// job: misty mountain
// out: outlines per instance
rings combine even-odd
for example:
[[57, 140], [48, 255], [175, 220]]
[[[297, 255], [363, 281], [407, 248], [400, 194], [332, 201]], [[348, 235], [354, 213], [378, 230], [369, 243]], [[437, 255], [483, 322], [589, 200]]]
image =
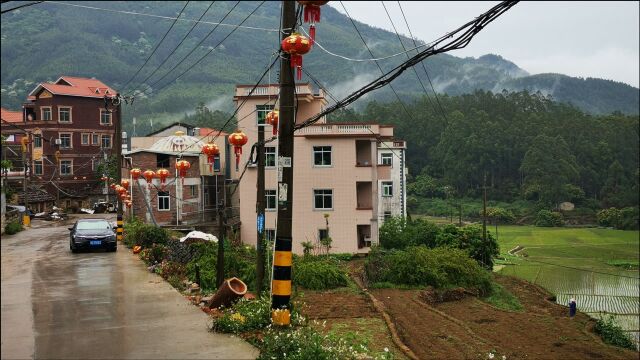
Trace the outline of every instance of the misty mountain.
[[[171, 20], [140, 15], [145, 14], [173, 17], [178, 16], [184, 2], [77, 2], [73, 4], [138, 13], [134, 15], [110, 11], [43, 3], [5, 14], [2, 18], [2, 63], [1, 76], [2, 106], [16, 110], [36, 83], [56, 79], [61, 75], [96, 77], [119, 91], [144, 90], [145, 94], [126, 110], [125, 119], [135, 115], [138, 119], [182, 116], [185, 112], [191, 112], [201, 102], [222, 110], [231, 110], [234, 84], [255, 84], [279, 46], [278, 30], [280, 13], [279, 2], [266, 2], [243, 24], [263, 30], [239, 29], [195, 66], [196, 61], [222, 41], [235, 28], [221, 25], [197, 47], [215, 25], [203, 23], [197, 25], [181, 46], [175, 49], [194, 23], [189, 21], [178, 21], [147, 65], [127, 88], [122, 89], [149, 56], [171, 24]], [[617, 111], [637, 115], [640, 104], [638, 89], [622, 83], [599, 79], [585, 79], [556, 74], [531, 74], [498, 55], [491, 54], [476, 58], [459, 58], [453, 53], [436, 55], [424, 62], [429, 79], [422, 66], [416, 66], [416, 72], [432, 96], [429, 78], [436, 92], [452, 95], [468, 94], [480, 89], [494, 92], [526, 90], [552, 96], [555, 100], [572, 104], [585, 112], [600, 114]], [[349, 61], [328, 54], [317, 47], [304, 57], [304, 68], [327, 87], [336, 98], [344, 96], [378, 76], [380, 72], [374, 63]], [[348, 18], [326, 5], [316, 31], [319, 43], [332, 52], [349, 58], [362, 59], [371, 57]], [[375, 56], [380, 57], [402, 52], [396, 34], [358, 22], [358, 28]], [[400, 97], [413, 98], [424, 96], [424, 91], [413, 70], [408, 70], [392, 83]], [[260, 2], [241, 1], [223, 22], [227, 24], [238, 24], [254, 10]], [[215, 2], [202, 21], [219, 22], [232, 8], [235, 2]], [[209, 6], [209, 2], [190, 2], [182, 17], [189, 19], [198, 19]], [[354, 104], [361, 107], [369, 100], [396, 100], [395, 96], [388, 87], [377, 91]], [[389, 70], [407, 58], [402, 54], [379, 62], [383, 69]], [[277, 82], [279, 66], [275, 66], [262, 81]], [[168, 60], [154, 75], [142, 83], [170, 54]], [[411, 38], [402, 37], [406, 48], [414, 48]], [[176, 76], [190, 68], [188, 72], [175, 81]], [[192, 50], [192, 55], [181, 61]]]

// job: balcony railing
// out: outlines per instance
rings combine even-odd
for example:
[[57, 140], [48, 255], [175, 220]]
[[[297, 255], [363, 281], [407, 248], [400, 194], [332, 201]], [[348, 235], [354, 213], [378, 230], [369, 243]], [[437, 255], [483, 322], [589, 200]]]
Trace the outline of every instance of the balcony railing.
[[297, 134], [306, 136], [311, 135], [375, 135], [379, 134], [379, 125], [359, 124], [348, 125], [332, 124], [324, 124], [322, 125], [308, 126], [297, 131]]
[[[263, 86], [265, 87], [258, 87], [251, 93], [251, 87], [247, 87], [237, 88], [236, 92], [237, 96], [277, 96], [279, 92], [279, 87], [273, 86], [269, 87]], [[296, 88], [296, 93], [300, 95], [307, 95], [311, 94], [311, 88], [307, 85], [297, 85]]]

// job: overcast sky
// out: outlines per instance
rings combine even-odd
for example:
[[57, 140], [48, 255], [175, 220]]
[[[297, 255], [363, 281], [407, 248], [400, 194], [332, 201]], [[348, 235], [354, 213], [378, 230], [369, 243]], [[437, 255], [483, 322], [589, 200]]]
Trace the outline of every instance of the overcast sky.
[[[480, 32], [466, 48], [450, 52], [454, 56], [463, 57], [470, 56], [477, 57], [489, 53], [500, 55], [532, 74], [545, 73], [558, 73], [580, 77], [594, 77], [618, 81], [639, 87], [639, 41], [640, 26], [639, 22], [640, 2], [522, 2], [516, 5]], [[401, 1], [402, 6], [414, 36], [421, 40], [431, 41], [452, 30], [492, 7], [499, 2], [453, 2]], [[373, 26], [393, 31], [381, 3], [377, 1], [356, 2], [343, 1], [352, 18]], [[408, 36], [407, 29], [396, 1], [386, 1], [385, 4], [398, 30]], [[340, 2], [333, 1], [328, 4], [344, 14]]]

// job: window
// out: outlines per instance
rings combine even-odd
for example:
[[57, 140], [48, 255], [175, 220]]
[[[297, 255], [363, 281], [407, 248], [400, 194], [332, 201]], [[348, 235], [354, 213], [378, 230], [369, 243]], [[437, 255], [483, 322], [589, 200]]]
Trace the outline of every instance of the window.
[[275, 241], [275, 230], [273, 229], [265, 229], [264, 238], [267, 241], [272, 242], [270, 241]]
[[393, 183], [391, 182], [382, 182], [382, 196], [389, 197], [393, 196]]
[[265, 190], [265, 210], [276, 210], [276, 190]]
[[58, 110], [59, 111], [58, 116], [58, 121], [61, 123], [71, 123], [71, 108], [69, 107], [59, 107]]
[[111, 148], [111, 136], [109, 135], [102, 135], [101, 138], [101, 147], [104, 148]]
[[387, 220], [391, 218], [392, 216], [391, 212], [389, 211], [385, 211], [384, 214], [384, 220]]
[[92, 134], [92, 144], [94, 145], [98, 145], [99, 143], [99, 135], [97, 134]]
[[267, 114], [274, 109], [274, 105], [257, 105], [256, 107], [257, 121], [257, 125], [260, 126], [264, 126], [265, 124], [265, 119]]
[[82, 133], [84, 134], [81, 134], [81, 145], [90, 145], [90, 134], [86, 133]]
[[170, 200], [169, 193], [167, 192], [159, 191], [158, 194], [158, 211], [170, 211]]
[[192, 198], [197, 197], [198, 192], [197, 185], [190, 185], [190, 195]]
[[276, 165], [276, 148], [274, 147], [265, 147], [265, 167], [275, 167]]
[[393, 155], [392, 153], [383, 153], [381, 156], [381, 164], [383, 165], [387, 165], [391, 166], [392, 165]]
[[100, 124], [103, 125], [111, 125], [111, 115], [112, 115], [109, 111], [105, 110], [101, 110], [100, 113]]
[[329, 236], [329, 234], [328, 229], [319, 229], [318, 232], [318, 240], [322, 240], [328, 238]]
[[70, 133], [61, 133], [59, 134], [60, 144], [60, 148], [72, 148], [72, 134]]
[[42, 107], [41, 110], [41, 119], [44, 120], [52, 120], [52, 116], [51, 107]]
[[60, 163], [60, 174], [63, 175], [72, 175], [73, 173], [72, 167], [73, 165], [72, 160], [61, 160]]
[[42, 146], [42, 139], [41, 135], [35, 135], [34, 138], [34, 147], [37, 148], [41, 148]]
[[34, 175], [43, 175], [43, 161], [41, 160], [37, 160], [33, 162], [33, 167]]
[[332, 205], [332, 201], [333, 189], [321, 189], [319, 190], [314, 190], [314, 209], [319, 210], [331, 210], [333, 206]]
[[169, 168], [170, 166], [170, 155], [164, 154], [158, 154], [156, 155], [157, 159], [157, 167], [160, 168]]
[[332, 164], [331, 153], [331, 146], [313, 146], [314, 160], [314, 166], [329, 166]]

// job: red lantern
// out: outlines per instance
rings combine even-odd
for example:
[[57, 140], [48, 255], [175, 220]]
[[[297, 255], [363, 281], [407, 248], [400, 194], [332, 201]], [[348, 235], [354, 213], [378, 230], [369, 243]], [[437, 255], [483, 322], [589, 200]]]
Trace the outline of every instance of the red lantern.
[[129, 184], [130, 186], [129, 180], [125, 179], [122, 179], [121, 182], [121, 186], [126, 190], [130, 189], [129, 188]]
[[142, 173], [140, 169], [138, 168], [132, 168], [134, 169], [130, 170], [130, 174], [132, 177], [133, 181], [137, 181], [141, 174]]
[[116, 188], [116, 184], [114, 183], [112, 183], [108, 186], [113, 190], [117, 189]]
[[120, 200], [124, 202], [127, 198], [127, 196], [126, 192], [123, 192], [119, 194], [119, 196]]
[[297, 80], [301, 80], [302, 76], [302, 56], [311, 50], [311, 44], [310, 39], [306, 37], [297, 33], [293, 33], [293, 34], [284, 39], [281, 44], [283, 51], [290, 54], [290, 59], [291, 67], [297, 68]]
[[309, 32], [310, 38], [312, 45], [315, 40], [315, 23], [320, 22], [321, 10], [320, 6], [324, 5], [328, 3], [328, 1], [298, 1], [298, 3], [304, 6], [304, 23], [310, 23], [310, 27]]
[[132, 204], [133, 203], [129, 200], [125, 200], [124, 203], [127, 208], [131, 208]]
[[239, 166], [240, 156], [242, 153], [242, 146], [248, 142], [248, 138], [242, 131], [238, 130], [237, 131], [229, 135], [228, 139], [229, 143], [234, 146], [234, 152], [236, 156], [236, 171], [239, 171]]
[[184, 185], [184, 178], [191, 165], [188, 161], [184, 160], [179, 160], [181, 161], [176, 162], [176, 168], [179, 173], [180, 178], [181, 176], [182, 185]]
[[273, 136], [277, 135], [278, 128], [279, 112], [278, 110], [272, 110], [267, 114], [265, 119], [266, 123], [272, 125], [273, 131]]
[[156, 176], [155, 172], [151, 170], [146, 170], [143, 174], [144, 177], [148, 185], [148, 188], [151, 189], [151, 186], [153, 178]]
[[123, 187], [119, 185], [116, 185], [115, 187], [115, 191], [120, 195], [124, 194], [126, 193], [126, 189]]
[[101, 179], [101, 181], [106, 182], [110, 179], [109, 178], [105, 176], [102, 176]]
[[170, 174], [169, 170], [163, 168], [156, 171], [157, 177], [160, 179], [161, 187], [163, 190], [166, 182], [166, 180]]
[[202, 153], [206, 155], [207, 155], [207, 162], [210, 166], [210, 171], [214, 171], [212, 169], [213, 163], [215, 159], [215, 156], [219, 154], [219, 149], [217, 145], [212, 143], [207, 143], [209, 144], [205, 144], [202, 148]]

